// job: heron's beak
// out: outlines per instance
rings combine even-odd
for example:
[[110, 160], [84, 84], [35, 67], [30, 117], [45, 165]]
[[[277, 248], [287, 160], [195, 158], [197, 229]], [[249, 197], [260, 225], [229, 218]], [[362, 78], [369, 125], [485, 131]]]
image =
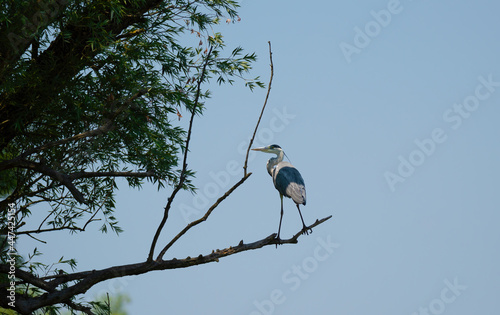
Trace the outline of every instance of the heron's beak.
[[250, 150], [259, 151], [266, 151], [264, 150], [268, 147], [260, 147], [258, 148], [253, 148]]

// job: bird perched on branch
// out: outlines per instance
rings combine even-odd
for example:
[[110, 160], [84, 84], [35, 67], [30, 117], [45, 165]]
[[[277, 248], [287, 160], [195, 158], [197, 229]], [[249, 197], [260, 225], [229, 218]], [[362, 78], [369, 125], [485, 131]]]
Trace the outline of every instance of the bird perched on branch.
[[274, 144], [265, 147], [255, 148], [251, 150], [269, 153], [276, 154], [276, 157], [273, 157], [268, 160], [266, 167], [269, 174], [273, 179], [274, 186], [280, 192], [281, 206], [281, 211], [279, 227], [277, 237], [278, 243], [280, 240], [280, 232], [283, 214], [283, 196], [290, 198], [295, 202], [303, 225], [302, 234], [308, 234], [313, 231], [309, 227], [305, 225], [299, 206], [300, 204], [305, 205], [306, 203], [306, 193], [304, 180], [299, 172], [291, 163], [283, 161], [285, 153], [279, 145]]

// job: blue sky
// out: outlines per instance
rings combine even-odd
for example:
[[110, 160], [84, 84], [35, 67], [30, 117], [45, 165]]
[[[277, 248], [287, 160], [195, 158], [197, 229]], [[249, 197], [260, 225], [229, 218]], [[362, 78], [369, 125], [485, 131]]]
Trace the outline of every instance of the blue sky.
[[[307, 224], [332, 214], [332, 219], [314, 229], [311, 235], [299, 238], [299, 244], [265, 248], [224, 258], [217, 263], [108, 281], [89, 292], [91, 296], [105, 291], [126, 293], [131, 296], [130, 314], [336, 314], [340, 315], [361, 314], [411, 315], [418, 314], [497, 314], [500, 304], [498, 297], [500, 286], [500, 221], [498, 185], [500, 150], [498, 143], [500, 104], [500, 33], [499, 4], [492, 1], [408, 0], [305, 2], [245, 0], [239, 12], [242, 21], [215, 29], [225, 34], [229, 52], [237, 45], [258, 53], [259, 59], [250, 76], [260, 75], [266, 83], [269, 76], [268, 40], [272, 42], [275, 72], [271, 96], [256, 139], [256, 145], [280, 144], [305, 179], [308, 199], [302, 213]], [[242, 148], [252, 133], [266, 93], [265, 89], [250, 92], [237, 81], [233, 87], [212, 87], [213, 96], [203, 117], [196, 117], [188, 166], [198, 172], [194, 183], [199, 189], [197, 197], [185, 192], [179, 194], [159, 244], [164, 244], [186, 224], [202, 215], [209, 205], [242, 176]], [[209, 220], [193, 229], [171, 249], [165, 258], [194, 256], [245, 242], [257, 241], [278, 230], [280, 199], [264, 166], [271, 155], [256, 153], [250, 157], [249, 170], [254, 174], [213, 213]], [[64, 231], [47, 239], [52, 247], [37, 245], [48, 257], [75, 257], [81, 270], [144, 261], [170, 190], [157, 192], [154, 186], [132, 191], [122, 184], [117, 197], [117, 215], [125, 232], [119, 236], [92, 231], [69, 237]], [[282, 231], [284, 238], [295, 233], [302, 227], [294, 203], [286, 199]]]

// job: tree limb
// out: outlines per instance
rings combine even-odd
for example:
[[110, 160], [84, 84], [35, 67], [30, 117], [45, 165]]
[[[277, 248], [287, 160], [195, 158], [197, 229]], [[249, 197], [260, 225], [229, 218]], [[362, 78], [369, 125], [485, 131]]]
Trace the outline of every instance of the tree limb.
[[76, 187], [73, 183], [71, 178], [67, 175], [51, 168], [41, 163], [25, 160], [18, 160], [17, 166], [21, 168], [31, 169], [39, 172], [50, 177], [64, 185], [71, 193], [75, 199], [79, 202], [83, 204], [87, 204], [87, 202], [82, 194]]
[[[29, 275], [22, 274], [20, 278], [30, 283], [42, 288], [48, 291], [37, 298], [19, 296], [16, 300], [16, 309], [24, 313], [28, 313], [45, 306], [60, 303], [64, 303], [71, 297], [85, 292], [97, 283], [107, 280], [119, 277], [144, 274], [150, 271], [184, 268], [212, 262], [219, 262], [219, 259], [225, 257], [242, 252], [261, 248], [265, 246], [273, 245], [277, 244], [276, 234], [274, 233], [265, 238], [251, 243], [245, 243], [241, 240], [238, 245], [229, 247], [221, 250], [214, 250], [209, 254], [192, 257], [189, 256], [183, 259], [157, 260], [125, 265], [116, 266], [99, 270], [93, 270], [68, 274], [54, 275], [40, 278]], [[280, 244], [294, 244], [298, 242], [298, 238], [302, 235], [302, 229], [289, 239], [282, 239]], [[55, 290], [58, 286], [73, 281], [79, 281], [75, 284], [64, 288], [60, 290]], [[308, 228], [312, 228], [330, 219], [330, 216], [317, 221]], [[0, 266], [0, 272], [7, 272], [9, 267], [6, 263]]]
[[[51, 284], [40, 278], [32, 274], [21, 269], [17, 268], [15, 272], [16, 278], [23, 280], [25, 282], [47, 291], [51, 291], [55, 289]], [[0, 273], [7, 274], [11, 268], [9, 262], [4, 264], [0, 264]], [[5, 282], [0, 284], [0, 288], [9, 286], [9, 282]]]

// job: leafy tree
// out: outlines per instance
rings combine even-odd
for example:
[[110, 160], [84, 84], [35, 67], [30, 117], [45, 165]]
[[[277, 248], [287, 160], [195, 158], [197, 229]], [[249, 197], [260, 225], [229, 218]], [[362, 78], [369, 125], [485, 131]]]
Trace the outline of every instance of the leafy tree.
[[[127, 315], [126, 306], [131, 300], [129, 296], [125, 294], [122, 293], [112, 296], [108, 294], [99, 297], [98, 302], [100, 302], [101, 307], [105, 314], [114, 315]], [[71, 315], [71, 311], [65, 311], [60, 314], [65, 315]]]
[[[187, 158], [194, 116], [202, 114], [210, 94], [206, 87], [209, 82], [231, 83], [249, 71], [256, 57], [237, 48], [225, 56], [223, 37], [212, 28], [221, 21], [237, 21], [237, 4], [232, 0], [29, 0], [25, 1], [8, 0], [0, 2], [0, 194], [4, 196], [0, 204], [0, 230], [3, 235], [0, 270], [0, 306], [25, 314], [36, 312], [56, 314], [61, 307], [90, 314], [109, 313], [109, 307], [103, 301], [83, 302], [80, 296], [97, 283], [117, 277], [141, 274], [151, 271], [185, 267], [215, 261], [224, 256], [276, 243], [273, 234], [255, 243], [243, 244], [194, 258], [163, 260], [164, 253], [189, 229], [205, 220], [219, 203], [250, 176], [246, 169], [243, 177], [197, 220], [190, 223], [155, 256], [158, 238], [167, 219], [172, 202], [180, 190], [195, 191], [191, 181], [194, 172], [187, 168]], [[140, 187], [146, 180], [171, 191], [164, 213], [144, 262], [92, 271], [75, 272], [76, 264], [73, 259], [61, 259], [49, 265], [37, 262], [38, 250], [22, 256], [15, 251], [16, 238], [64, 230], [77, 233], [96, 227], [103, 231], [122, 232], [115, 214], [116, 178], [126, 178], [130, 187]], [[10, 293], [8, 275], [11, 266], [15, 266], [15, 304], [7, 298]], [[41, 222], [33, 222], [31, 214], [34, 206], [44, 209], [46, 216]], [[189, 114], [189, 127], [182, 129], [177, 120], [183, 112]], [[245, 84], [252, 89], [263, 84], [257, 79], [245, 79]], [[297, 243], [297, 235], [283, 243]]]

